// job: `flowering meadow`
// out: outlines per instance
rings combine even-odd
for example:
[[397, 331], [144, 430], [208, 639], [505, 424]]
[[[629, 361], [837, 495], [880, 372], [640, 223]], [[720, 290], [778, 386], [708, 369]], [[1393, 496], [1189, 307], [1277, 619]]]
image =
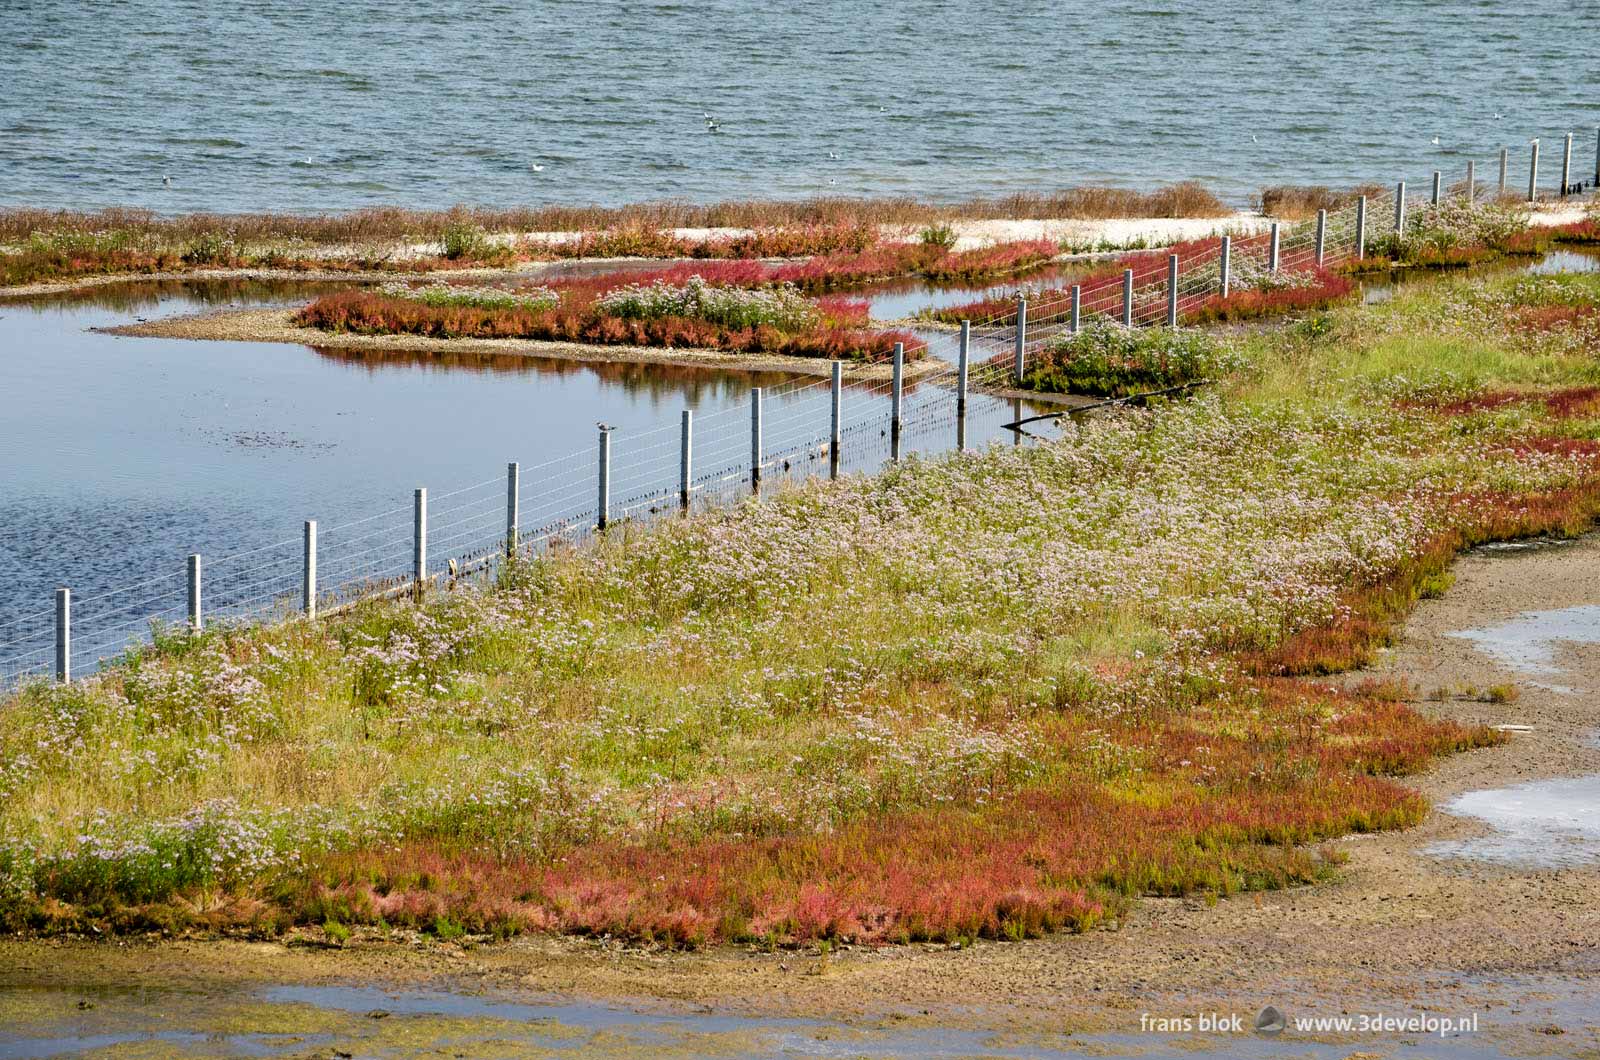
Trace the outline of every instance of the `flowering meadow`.
[[1406, 689], [1368, 682], [1338, 689], [1319, 676], [1365, 662], [1419, 595], [1441, 590], [1451, 556], [1474, 541], [1587, 529], [1600, 506], [1600, 406], [1591, 314], [1600, 278], [1498, 278], [1406, 286], [1384, 305], [1340, 307], [1282, 328], [1235, 336], [1226, 379], [1201, 397], [1064, 422], [1060, 440], [903, 463], [879, 475], [788, 487], [756, 502], [641, 528], [621, 523], [595, 544], [513, 564], [492, 583], [275, 627], [164, 634], [158, 646], [71, 686], [31, 685], [0, 707], [0, 923], [17, 930], [300, 932], [337, 940], [353, 929], [498, 935], [551, 930], [671, 943], [1017, 938], [1117, 921], [1141, 895], [1219, 894], [1317, 881], [1339, 866], [1317, 839], [1417, 823], [1427, 807], [1401, 777], [1442, 754], [1502, 741], [1496, 732], [1425, 718]]

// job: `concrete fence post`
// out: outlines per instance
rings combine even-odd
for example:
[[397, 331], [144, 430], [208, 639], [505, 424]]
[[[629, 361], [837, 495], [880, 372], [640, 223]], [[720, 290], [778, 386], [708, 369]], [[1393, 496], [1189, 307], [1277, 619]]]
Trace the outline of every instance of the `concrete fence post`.
[[1027, 298], [1019, 296], [1017, 304], [1017, 318], [1015, 340], [1014, 373], [1015, 382], [1020, 385], [1024, 379], [1025, 371], [1025, 347], [1027, 323]]
[[1398, 234], [1403, 234], [1406, 220], [1406, 181], [1401, 181], [1396, 184], [1394, 219], [1394, 231]]
[[1358, 197], [1356, 215], [1355, 251], [1357, 259], [1364, 259], [1365, 255], [1367, 208], [1367, 198], [1364, 194]]
[[964, 411], [967, 403], [969, 387], [970, 329], [970, 321], [962, 320], [960, 326], [957, 384], [957, 399], [958, 413]]
[[1133, 302], [1134, 274], [1132, 268], [1123, 271], [1121, 323], [1126, 327], [1131, 327], [1133, 323]]
[[302, 611], [306, 618], [315, 620], [317, 613], [318, 588], [317, 583], [317, 524], [315, 520], [305, 520], [303, 531]]
[[839, 465], [842, 436], [842, 362], [834, 361], [831, 366], [831, 404], [830, 449], [830, 475], [836, 478]]
[[1530, 143], [1530, 165], [1527, 197], [1527, 201], [1532, 202], [1537, 200], [1537, 183], [1540, 141], [1535, 137]]
[[203, 632], [203, 622], [201, 592], [201, 555], [197, 553], [189, 555], [187, 564], [188, 604], [188, 620], [190, 631], [196, 633]]
[[1498, 196], [1502, 197], [1507, 193], [1508, 178], [1509, 148], [1501, 148], [1499, 156]]
[[1442, 175], [1441, 171], [1435, 170], [1432, 175], [1431, 205], [1439, 205], [1442, 197]]
[[1269, 271], [1275, 273], [1280, 272], [1281, 243], [1279, 222], [1273, 221], [1270, 226], [1268, 263]]
[[58, 682], [65, 683], [71, 681], [71, 625], [70, 621], [71, 603], [71, 590], [64, 587], [56, 590], [55, 663], [55, 674]]
[[832, 401], [832, 407], [829, 411], [830, 425], [827, 434], [829, 452], [838, 455], [838, 447], [843, 444], [843, 432], [845, 432], [845, 365], [835, 360], [830, 381], [832, 392], [829, 396]]
[[1475, 161], [1470, 160], [1467, 162], [1466, 177], [1466, 201], [1470, 204], [1475, 202], [1475, 186], [1476, 182], [1475, 169]]
[[598, 429], [598, 477], [596, 525], [599, 530], [605, 530], [610, 522], [610, 497], [611, 427], [601, 424]]
[[1080, 330], [1081, 322], [1081, 285], [1073, 284], [1070, 289], [1070, 299], [1069, 332], [1075, 334]]
[[759, 495], [763, 455], [762, 420], [762, 390], [758, 387], [751, 390], [751, 464], [750, 479], [752, 491]]
[[1317, 215], [1315, 233], [1315, 246], [1314, 261], [1318, 267], [1324, 265], [1327, 222], [1327, 212], [1325, 208], [1319, 210]]
[[1231, 289], [1231, 235], [1224, 235], [1221, 242], [1220, 259], [1220, 293], [1223, 298], [1229, 297]]
[[891, 387], [891, 427], [894, 435], [898, 436], [901, 430], [903, 395], [904, 343], [895, 343], [893, 353]]
[[1565, 135], [1564, 142], [1561, 187], [1561, 196], [1565, 198], [1571, 186], [1571, 172], [1574, 135], [1570, 132]]
[[679, 487], [679, 496], [680, 506], [685, 512], [690, 508], [692, 485], [692, 451], [693, 415], [691, 410], [683, 409], [681, 415]]
[[1179, 258], [1177, 254], [1170, 254], [1168, 258], [1167, 293], [1167, 313], [1166, 322], [1168, 327], [1177, 328], [1178, 321], [1179, 299]]
[[519, 509], [520, 505], [520, 466], [518, 462], [507, 462], [506, 521], [506, 540], [505, 545], [507, 558], [515, 557], [519, 545], [520, 531]]
[[420, 600], [424, 595], [427, 575], [427, 534], [428, 530], [427, 507], [427, 488], [417, 487], [414, 492], [414, 584], [416, 597]]

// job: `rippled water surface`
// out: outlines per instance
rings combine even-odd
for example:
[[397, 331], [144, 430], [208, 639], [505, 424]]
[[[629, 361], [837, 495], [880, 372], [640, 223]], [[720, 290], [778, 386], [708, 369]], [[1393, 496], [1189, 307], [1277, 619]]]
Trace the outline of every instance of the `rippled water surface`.
[[[1217, 6], [1116, 0], [1087, 9], [1031, 2], [765, 5], [736, 0], [620, 4], [603, 0], [403, 5], [373, 2], [136, 0], [112, 5], [46, 0], [8, 6], [0, 46], [0, 203], [81, 207], [133, 203], [161, 209], [339, 209], [377, 203], [436, 206], [465, 201], [497, 204], [898, 193], [937, 197], [1107, 181], [1138, 186], [1192, 176], [1243, 201], [1265, 182], [1424, 179], [1433, 168], [1455, 173], [1474, 157], [1484, 179], [1500, 147], [1513, 148], [1513, 183], [1524, 180], [1528, 137], [1546, 138], [1545, 173], [1554, 181], [1554, 137], [1579, 129], [1578, 174], [1594, 156], [1600, 70], [1592, 4], [1545, 0], [1509, 5], [1470, 0], [1290, 4], [1252, 0]], [[705, 112], [721, 121], [721, 132], [706, 131]]]

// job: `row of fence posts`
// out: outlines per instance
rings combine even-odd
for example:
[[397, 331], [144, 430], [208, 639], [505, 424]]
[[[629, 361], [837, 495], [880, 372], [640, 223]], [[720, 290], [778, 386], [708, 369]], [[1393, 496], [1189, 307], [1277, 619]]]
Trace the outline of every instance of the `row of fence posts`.
[[[412, 592], [420, 599], [427, 583], [427, 489], [414, 490]], [[63, 587], [56, 591], [55, 671], [58, 681], [71, 681], [71, 589]], [[317, 521], [304, 522], [301, 611], [308, 619], [317, 617]], [[612, 522], [610, 510], [611, 427], [599, 427], [596, 528], [604, 531]], [[957, 447], [964, 451], [970, 363], [971, 322], [961, 322], [957, 378]], [[901, 453], [904, 365], [904, 345], [895, 344], [891, 372], [891, 459], [899, 461]], [[842, 429], [842, 364], [836, 361], [831, 366], [830, 431], [828, 449], [831, 477], [838, 476]], [[693, 489], [693, 413], [687, 409], [682, 412], [679, 505], [686, 512], [690, 507]], [[512, 462], [507, 467], [506, 555], [515, 555], [519, 539], [520, 464]], [[751, 490], [759, 495], [764, 456], [762, 438], [762, 389], [751, 389]], [[196, 632], [203, 630], [201, 555], [188, 556], [188, 625]], [[1014, 343], [1014, 380], [1020, 387], [1026, 376], [1027, 298], [1019, 295]], [[1179, 314], [1179, 255], [1168, 256], [1166, 325], [1177, 327]], [[1366, 256], [1367, 196], [1357, 198], [1354, 245], [1357, 259]], [[1230, 294], [1232, 237], [1222, 236], [1218, 281], [1223, 298]], [[1134, 272], [1128, 268], [1123, 275], [1120, 322], [1127, 327], [1133, 324]], [[1326, 262], [1327, 210], [1319, 208], [1315, 224], [1314, 261], [1319, 268]], [[1560, 194], [1564, 197], [1576, 189], [1571, 179], [1573, 133], [1565, 136]], [[1069, 333], [1080, 331], [1082, 311], [1081, 285], [1070, 286]], [[1273, 273], [1281, 269], [1280, 229], [1276, 221], [1270, 226], [1268, 266]], [[1403, 232], [1406, 219], [1406, 182], [1399, 181], [1395, 193], [1394, 231]], [[1531, 140], [1528, 201], [1536, 200], [1540, 140]], [[1498, 189], [1502, 196], [1507, 187], [1509, 150], [1502, 148], [1499, 159]], [[1475, 162], [1467, 161], [1466, 199], [1475, 200]], [[1442, 202], [1442, 171], [1432, 173], [1431, 203]], [[1600, 189], [1600, 131], [1597, 127], [1594, 186]]]
[[[427, 556], [428, 514], [427, 488], [414, 490], [412, 592], [421, 599], [429, 577]], [[318, 611], [317, 522], [311, 519], [304, 522], [301, 613], [314, 620]], [[598, 435], [596, 528], [603, 531], [611, 524], [611, 426], [601, 424]], [[903, 343], [895, 343], [892, 357], [890, 432], [892, 461], [901, 459], [905, 352]], [[965, 451], [965, 420], [969, 393], [971, 322], [961, 321], [957, 373], [957, 449]], [[693, 490], [693, 412], [685, 408], [681, 418], [678, 500], [683, 511], [690, 508]], [[751, 389], [750, 487], [759, 495], [765, 458], [763, 442], [763, 393], [760, 387]], [[56, 677], [63, 682], [71, 679], [70, 588], [57, 590]], [[842, 434], [842, 363], [832, 363], [829, 447], [830, 477], [838, 476]], [[515, 555], [519, 541], [520, 465], [514, 461], [507, 464], [505, 549], [508, 556]], [[194, 632], [203, 630], [201, 597], [202, 556], [193, 553], [188, 560], [188, 624]], [[1027, 298], [1018, 296], [1014, 377], [1020, 386], [1026, 373]], [[1179, 305], [1179, 255], [1168, 255], [1166, 324], [1177, 326]], [[1123, 275], [1121, 323], [1132, 326], [1134, 275], [1130, 268]], [[1229, 294], [1232, 236], [1222, 237], [1220, 268], [1222, 294]], [[1069, 327], [1074, 334], [1081, 329], [1081, 285], [1072, 285]], [[1271, 225], [1270, 268], [1279, 271], [1279, 226]], [[1324, 210], [1318, 214], [1317, 259], [1321, 262], [1326, 226]]]

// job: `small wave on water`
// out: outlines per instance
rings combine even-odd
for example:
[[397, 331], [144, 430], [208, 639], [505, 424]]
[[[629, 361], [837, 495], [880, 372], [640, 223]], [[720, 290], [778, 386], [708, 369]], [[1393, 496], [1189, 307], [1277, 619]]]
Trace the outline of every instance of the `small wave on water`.
[[[339, 33], [294, 32], [326, 16], [314, 0], [283, 0], [255, 19], [216, 20], [177, 0], [133, 0], [101, 10], [95, 34], [70, 32], [82, 12], [69, 0], [41, 0], [0, 39], [8, 90], [0, 100], [0, 204], [89, 208], [114, 204], [178, 210], [336, 210], [371, 206], [519, 205], [906, 193], [948, 199], [1103, 182], [1140, 187], [1203, 176], [1236, 205], [1251, 202], [1263, 181], [1339, 184], [1400, 179], [1476, 157], [1481, 166], [1536, 135], [1553, 142], [1576, 123], [1592, 138], [1596, 107], [1577, 87], [1600, 80], [1600, 56], [1583, 6], [1540, 0], [1514, 8], [1446, 0], [1422, 10], [1367, 1], [1297, 8], [1291, 29], [1272, 0], [1239, 0], [1224, 19], [1143, 3], [1110, 3], [1092, 19], [1040, 18], [1036, 4], [997, 0], [975, 21], [968, 10], [925, 0], [880, 7], [831, 3], [788, 9], [731, 0], [694, 4], [446, 6], [423, 20], [398, 20], [377, 0], [341, 4]], [[1440, 81], [1439, 70], [1496, 71], [1493, 100]], [[1425, 40], [1429, 63], [1388, 62], [1398, 38]], [[350, 178], [333, 184], [305, 180], [305, 156]], [[185, 173], [171, 188], [150, 177], [153, 154]], [[822, 176], [804, 162], [832, 151], [852, 162]], [[526, 163], [560, 153], [563, 163], [531, 181]]]

